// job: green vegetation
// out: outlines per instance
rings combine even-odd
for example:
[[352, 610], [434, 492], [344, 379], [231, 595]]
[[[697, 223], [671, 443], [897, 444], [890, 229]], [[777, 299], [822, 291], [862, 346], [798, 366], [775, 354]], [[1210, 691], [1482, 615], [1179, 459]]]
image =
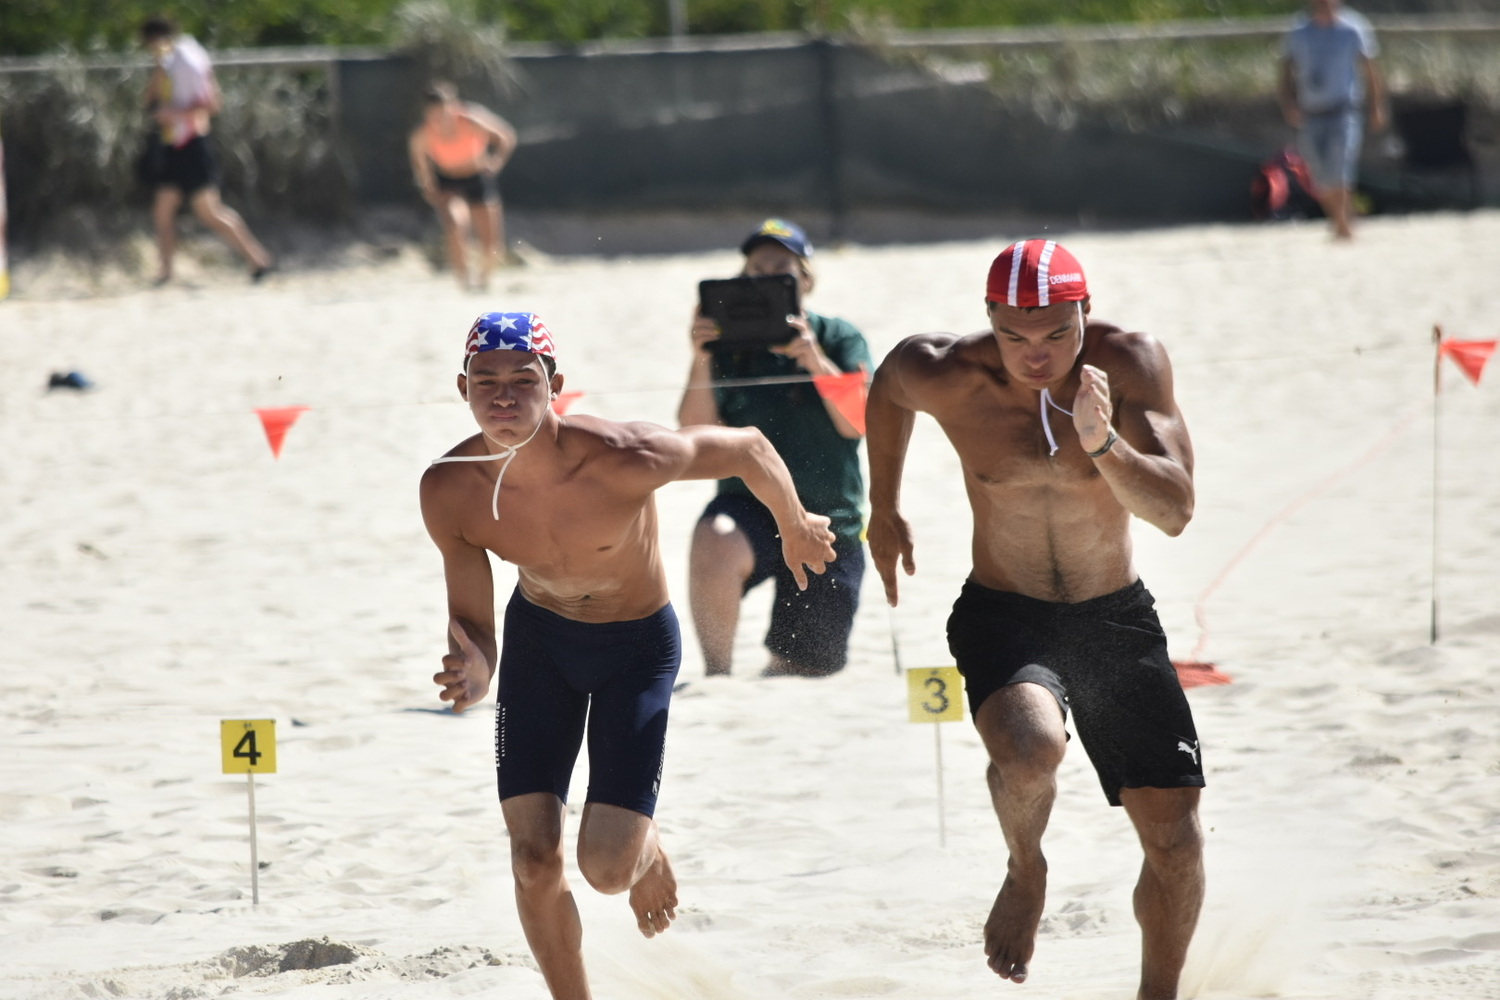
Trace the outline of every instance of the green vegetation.
[[[973, 26], [997, 7], [1012, 21], [1064, 18], [1077, 23], [1123, 11], [1150, 19], [1174, 19], [1208, 10], [1251, 8], [1261, 16], [1297, 6], [1298, 0], [752, 0], [685, 0], [694, 32], [804, 28], [817, 23], [955, 83], [982, 82], [1012, 111], [1063, 129], [1096, 122], [1123, 129], [1174, 128], [1203, 141], [1256, 143], [1256, 129], [1281, 129], [1274, 105], [1277, 30], [1265, 21], [1250, 34], [1114, 39], [1095, 33], [1064, 33], [1019, 44], [888, 45], [892, 28]], [[78, 233], [80, 247], [101, 245], [95, 236], [138, 230], [147, 194], [135, 180], [134, 167], [148, 124], [141, 102], [149, 62], [139, 50], [121, 58], [154, 0], [0, 0], [0, 48], [51, 53], [45, 68], [0, 74], [13, 237], [42, 241]], [[414, 59], [418, 78], [452, 78], [464, 92], [507, 92], [512, 79], [506, 39], [652, 36], [663, 34], [668, 0], [184, 0], [166, 9], [213, 48], [271, 42], [371, 43]], [[354, 217], [353, 175], [334, 120], [337, 85], [325, 64], [288, 61], [256, 64], [226, 60], [216, 66], [225, 104], [215, 128], [226, 200], [252, 215], [272, 214], [324, 226]], [[1500, 107], [1500, 52], [1493, 32], [1384, 33], [1381, 61], [1394, 94], [1464, 97], [1477, 107]]]
[[[60, 51], [123, 51], [133, 44], [137, 25], [151, 13], [166, 13], [211, 48], [305, 45], [390, 45], [398, 37], [398, 0], [20, 0], [0, 1], [0, 56], [51, 54]], [[1275, 15], [1297, 9], [1301, 0], [683, 0], [690, 34], [799, 30], [839, 32], [882, 27], [900, 29], [957, 28], [1071, 23], [1110, 23]], [[669, 33], [669, 0], [434, 0], [455, 9], [456, 15], [490, 26], [519, 41], [577, 41], [661, 36]]]

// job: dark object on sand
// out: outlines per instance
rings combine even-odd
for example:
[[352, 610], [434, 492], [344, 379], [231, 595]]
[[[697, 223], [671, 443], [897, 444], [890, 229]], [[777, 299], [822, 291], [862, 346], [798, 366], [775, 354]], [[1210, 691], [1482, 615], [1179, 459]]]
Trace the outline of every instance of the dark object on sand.
[[94, 383], [77, 370], [68, 372], [52, 372], [47, 387], [49, 391], [58, 389], [87, 390], [94, 387]]

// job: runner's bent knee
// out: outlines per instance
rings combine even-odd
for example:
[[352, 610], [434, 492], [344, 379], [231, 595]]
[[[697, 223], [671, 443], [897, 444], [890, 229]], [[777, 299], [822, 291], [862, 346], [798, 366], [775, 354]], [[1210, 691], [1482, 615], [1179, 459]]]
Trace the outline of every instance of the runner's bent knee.
[[560, 840], [552, 843], [539, 840], [521, 840], [513, 839], [511, 849], [511, 866], [516, 882], [520, 885], [525, 886], [550, 883], [561, 877], [563, 868], [563, 858]]

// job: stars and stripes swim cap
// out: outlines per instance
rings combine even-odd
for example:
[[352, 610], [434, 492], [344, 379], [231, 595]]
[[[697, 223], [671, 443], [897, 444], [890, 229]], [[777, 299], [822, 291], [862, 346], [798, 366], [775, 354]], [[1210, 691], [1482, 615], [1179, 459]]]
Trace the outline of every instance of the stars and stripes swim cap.
[[555, 346], [549, 330], [537, 314], [528, 312], [487, 312], [479, 316], [470, 328], [466, 342], [464, 364], [466, 371], [470, 358], [479, 353], [497, 350], [521, 351], [556, 359]]
[[989, 301], [1021, 308], [1041, 307], [1057, 302], [1081, 302], [1089, 296], [1082, 267], [1073, 255], [1054, 240], [1020, 240], [1008, 247], [996, 257], [989, 271], [986, 296]]

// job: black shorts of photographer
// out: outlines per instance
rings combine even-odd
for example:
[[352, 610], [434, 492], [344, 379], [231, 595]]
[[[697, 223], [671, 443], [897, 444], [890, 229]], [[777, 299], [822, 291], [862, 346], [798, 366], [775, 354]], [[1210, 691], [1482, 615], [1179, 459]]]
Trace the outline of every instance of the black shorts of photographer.
[[799, 590], [783, 559], [780, 537], [771, 511], [752, 497], [734, 494], [719, 494], [708, 504], [699, 519], [700, 523], [726, 518], [748, 539], [753, 556], [753, 567], [743, 586], [742, 595], [772, 579], [775, 590], [764, 646], [773, 656], [772, 664], [765, 669], [765, 675], [827, 676], [844, 669], [865, 566], [863, 545], [840, 540], [833, 544], [837, 557], [822, 574], [808, 574], [807, 590]]

